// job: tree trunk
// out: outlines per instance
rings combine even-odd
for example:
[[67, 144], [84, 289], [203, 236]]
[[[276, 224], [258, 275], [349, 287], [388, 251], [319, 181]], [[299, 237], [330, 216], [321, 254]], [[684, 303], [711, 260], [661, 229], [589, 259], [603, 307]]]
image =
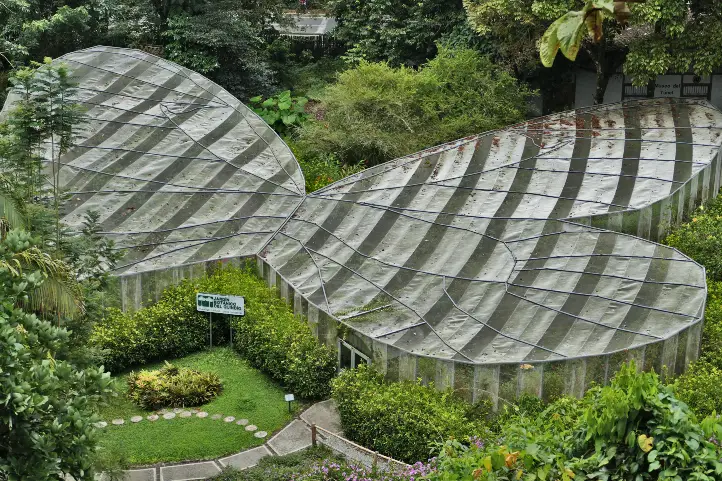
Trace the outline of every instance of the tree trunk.
[[596, 86], [594, 97], [594, 105], [604, 104], [604, 98], [607, 87], [610, 79], [613, 72], [609, 72], [604, 64], [597, 65], [597, 69]]

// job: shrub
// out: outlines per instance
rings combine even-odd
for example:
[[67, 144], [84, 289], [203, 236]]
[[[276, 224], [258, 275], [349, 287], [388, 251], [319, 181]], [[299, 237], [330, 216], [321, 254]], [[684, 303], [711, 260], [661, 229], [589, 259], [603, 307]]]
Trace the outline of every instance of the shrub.
[[722, 413], [722, 398], [719, 394], [719, 387], [722, 383], [722, 282], [708, 280], [708, 294], [702, 338], [700, 359], [691, 365], [689, 369], [676, 380], [675, 385], [676, 393], [684, 401], [699, 415], [709, 415], [714, 412]]
[[299, 474], [309, 472], [314, 466], [327, 460], [338, 462], [344, 461], [340, 456], [336, 455], [327, 447], [320, 445], [317, 447], [313, 447], [297, 452], [283, 456], [268, 456], [261, 459], [256, 466], [242, 471], [238, 471], [232, 468], [227, 468], [221, 473], [209, 479], [208, 481], [287, 481], [296, 479]]
[[122, 312], [116, 309], [109, 309], [106, 317], [94, 327], [90, 341], [104, 351], [104, 366], [114, 373], [132, 366], [159, 359], [180, 357], [200, 350], [207, 344], [208, 318], [195, 310], [195, 289], [191, 284], [185, 282], [180, 285], [166, 288], [157, 304], [132, 312]]
[[308, 119], [308, 115], [304, 109], [309, 100], [304, 97], [292, 97], [290, 89], [276, 95], [269, 97], [264, 100], [262, 96], [257, 96], [249, 99], [249, 103], [252, 110], [257, 114], [279, 134], [285, 134], [303, 125]]
[[[179, 357], [202, 349], [207, 343], [208, 320], [206, 315], [196, 312], [195, 296], [198, 291], [245, 296], [245, 317], [231, 317], [228, 321], [234, 326], [234, 346], [253, 366], [265, 372], [300, 397], [306, 399], [324, 398], [330, 391], [330, 381], [336, 371], [336, 357], [332, 350], [319, 343], [305, 320], [294, 315], [285, 302], [279, 298], [276, 290], [270, 289], [253, 272], [251, 265], [244, 269], [227, 267], [208, 277], [194, 280], [185, 280], [179, 285], [166, 289], [157, 304], [132, 313], [114, 312], [95, 329], [92, 339], [107, 351], [106, 364], [115, 370], [161, 358]], [[221, 321], [214, 318], [214, 341], [224, 339], [216, 334], [216, 327], [221, 332], [225, 330]]]
[[330, 184], [362, 171], [366, 167], [364, 163], [353, 165], [342, 164], [334, 154], [321, 154], [310, 152], [302, 146], [287, 137], [286, 141], [296, 157], [303, 172], [305, 180], [305, 188], [307, 193], [313, 192], [322, 188]]
[[526, 100], [530, 93], [528, 89], [476, 51], [468, 49], [454, 49], [440, 47], [438, 56], [418, 70], [405, 67], [393, 68], [385, 63], [361, 62], [359, 66], [340, 73], [336, 84], [329, 86], [322, 95], [319, 112], [323, 112], [323, 119], [305, 125], [300, 131], [300, 141], [309, 152], [316, 155], [334, 153], [343, 164], [355, 165], [362, 161], [373, 165], [441, 143], [514, 123], [523, 119], [527, 110]]
[[715, 281], [722, 281], [722, 195], [718, 197], [704, 206], [699, 207], [692, 215], [691, 221], [676, 228], [674, 232], [667, 237], [665, 243], [678, 249], [701, 264], [705, 266], [708, 278]]
[[722, 427], [716, 418], [708, 418], [699, 423], [684, 403], [675, 398], [670, 388], [662, 384], [655, 373], [636, 373], [636, 366], [632, 363], [623, 367], [608, 386], [592, 388], [579, 402], [557, 401], [535, 418], [513, 419], [502, 428], [499, 445], [465, 446], [452, 442], [445, 444], [439, 452], [438, 472], [430, 475], [429, 480], [473, 479], [483, 481], [519, 478], [519, 473], [525, 474], [523, 479], [536, 480], [552, 479], [559, 480], [588, 479], [618, 481], [688, 480], [711, 481], [719, 479], [722, 472], [719, 447], [709, 440], [722, 435]]
[[473, 434], [479, 434], [485, 431], [481, 423], [468, 419], [469, 404], [456, 398], [450, 390], [439, 391], [433, 387], [410, 382], [385, 383], [381, 374], [362, 364], [358, 369], [343, 371], [333, 382], [333, 396], [337, 403], [344, 432], [347, 437], [366, 447], [403, 461], [410, 462], [422, 461], [429, 458], [429, 445], [434, 442], [443, 441], [451, 437], [458, 439], [467, 439]]
[[302, 399], [319, 399], [327, 397], [330, 392], [330, 382], [336, 373], [336, 355], [332, 350], [318, 342], [305, 319], [295, 316], [284, 300], [280, 299], [276, 291], [267, 288], [263, 282], [249, 269], [244, 270], [232, 268], [222, 271], [206, 280], [202, 286], [206, 291], [223, 294], [236, 294], [245, 296], [245, 316], [233, 318], [235, 349], [255, 367], [265, 372]]
[[166, 362], [165, 366], [161, 370], [149, 371], [131, 372], [127, 378], [129, 399], [145, 409], [152, 410], [168, 407], [176, 407], [199, 406], [207, 403], [221, 392], [222, 388], [220, 379], [216, 373], [204, 373], [186, 368], [178, 368]]

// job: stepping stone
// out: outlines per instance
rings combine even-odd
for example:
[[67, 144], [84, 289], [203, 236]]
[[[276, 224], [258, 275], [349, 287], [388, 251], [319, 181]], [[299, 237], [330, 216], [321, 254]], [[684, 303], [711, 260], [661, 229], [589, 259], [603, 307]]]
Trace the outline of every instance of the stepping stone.
[[257, 430], [257, 426], [253, 425], [249, 425], [245, 427], [245, 430], [251, 432], [251, 431], [255, 431]]
[[122, 419], [114, 419], [113, 421], [112, 419], [112, 424], [115, 425], [123, 425], [125, 421]]
[[130, 421], [133, 423], [137, 423], [143, 420], [143, 417], [141, 416], [134, 416], [130, 418]]
[[257, 438], [264, 438], [267, 436], [267, 432], [263, 431], [259, 431], [253, 434]]
[[196, 413], [196, 416], [199, 418], [204, 418], [208, 416], [208, 413], [203, 411]]
[[107, 427], [108, 423], [104, 421], [100, 421], [98, 422], [97, 422], [93, 425], [97, 428], [101, 428], [100, 429]]
[[184, 410], [181, 408], [174, 408], [173, 411], [174, 413], [178, 414], [182, 412]]
[[223, 419], [224, 422], [229, 423], [234, 421], [235, 419], [236, 418], [232, 416], [228, 416]]
[[157, 414], [153, 414], [148, 416], [147, 415], [147, 420], [152, 421], [150, 422], [156, 421], [160, 418], [159, 417]]
[[176, 417], [176, 414], [172, 412], [168, 412], [168, 413], [163, 414], [163, 418], [167, 420], [168, 420], [172, 419]]
[[220, 414], [215, 414], [211, 416], [212, 421], [213, 420], [216, 420], [221, 419], [222, 415]]
[[241, 419], [235, 422], [237, 423], [235, 424], [244, 426], [247, 425], [249, 422], [249, 420], [245, 419]]
[[191, 417], [193, 413], [189, 411], [183, 411], [178, 415], [182, 418], [186, 418]]

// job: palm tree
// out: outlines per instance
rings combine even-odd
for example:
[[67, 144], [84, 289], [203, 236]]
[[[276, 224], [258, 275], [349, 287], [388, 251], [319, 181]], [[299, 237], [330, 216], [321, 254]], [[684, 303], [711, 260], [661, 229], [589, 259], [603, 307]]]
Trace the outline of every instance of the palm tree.
[[[81, 289], [75, 274], [68, 264], [59, 259], [54, 258], [36, 247], [27, 244], [8, 261], [0, 262], [0, 269], [7, 269], [13, 276], [18, 275], [26, 268], [36, 269], [43, 273], [45, 281], [29, 295], [28, 299], [22, 302], [23, 307], [38, 313], [45, 317], [61, 317], [74, 318], [84, 312]], [[26, 225], [25, 207], [22, 201], [13, 195], [12, 189], [8, 178], [0, 172], [0, 239], [4, 240], [11, 229], [24, 229]]]

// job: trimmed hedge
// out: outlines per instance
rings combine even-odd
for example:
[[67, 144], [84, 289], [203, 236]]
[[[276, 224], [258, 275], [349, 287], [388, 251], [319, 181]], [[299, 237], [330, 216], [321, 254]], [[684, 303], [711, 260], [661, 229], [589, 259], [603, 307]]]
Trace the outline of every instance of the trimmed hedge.
[[160, 359], [180, 357], [203, 349], [207, 345], [208, 317], [195, 311], [195, 289], [191, 284], [185, 282], [179, 285], [166, 288], [157, 304], [132, 312], [123, 312], [117, 309], [109, 309], [106, 317], [94, 327], [89, 341], [103, 350], [103, 359], [105, 368], [112, 372], [119, 372], [129, 367]]
[[280, 299], [276, 290], [269, 289], [253, 272], [250, 267], [246, 269], [228, 268], [205, 280], [202, 284], [204, 290], [212, 293], [243, 295], [245, 299], [245, 316], [233, 318], [232, 324], [234, 328], [234, 348], [255, 367], [265, 372], [287, 388], [297, 396], [306, 399], [322, 399], [330, 395], [330, 382], [336, 373], [337, 358], [335, 352], [318, 342], [305, 319], [295, 316], [284, 300]]
[[[179, 357], [203, 349], [207, 344], [208, 316], [195, 311], [195, 296], [198, 291], [245, 296], [245, 316], [228, 318], [235, 330], [233, 347], [254, 366], [265, 372], [300, 398], [315, 399], [327, 397], [330, 393], [330, 382], [336, 372], [336, 357], [333, 351], [319, 343], [305, 320], [294, 315], [285, 302], [279, 298], [276, 290], [268, 288], [250, 266], [243, 268], [227, 267], [204, 279], [184, 280], [181, 284], [166, 289], [157, 304], [129, 314], [114, 310], [96, 327], [91, 337], [92, 341], [105, 351], [105, 367], [115, 372], [136, 365], [159, 359]], [[215, 329], [224, 332], [223, 321], [220, 315], [214, 317], [214, 341], [223, 339], [216, 335]]]
[[432, 443], [445, 441], [452, 437], [458, 440], [466, 440], [473, 436], [482, 437], [488, 430], [484, 425], [469, 414], [473, 406], [455, 397], [451, 390], [439, 391], [434, 387], [408, 381], [386, 383], [381, 375], [365, 364], [356, 369], [343, 371], [333, 382], [333, 397], [337, 402], [344, 434], [350, 439], [370, 449], [406, 462], [427, 461]]

